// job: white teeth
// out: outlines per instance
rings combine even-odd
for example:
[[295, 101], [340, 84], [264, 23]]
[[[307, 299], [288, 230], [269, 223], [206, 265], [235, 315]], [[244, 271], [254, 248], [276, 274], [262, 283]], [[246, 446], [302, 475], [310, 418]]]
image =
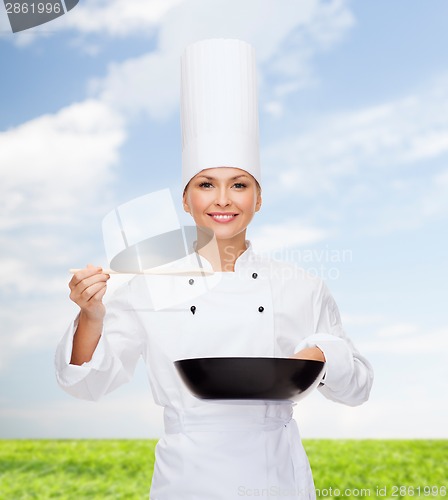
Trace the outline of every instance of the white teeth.
[[213, 215], [212, 217], [217, 219], [224, 220], [228, 220], [234, 217], [234, 215]]

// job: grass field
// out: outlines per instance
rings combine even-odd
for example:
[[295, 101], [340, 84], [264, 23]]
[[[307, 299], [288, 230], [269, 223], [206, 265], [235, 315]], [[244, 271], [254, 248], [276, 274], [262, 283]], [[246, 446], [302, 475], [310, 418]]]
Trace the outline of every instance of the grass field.
[[[147, 499], [153, 467], [155, 440], [0, 440], [0, 500], [45, 499]], [[444, 498], [448, 500], [448, 440], [303, 440], [312, 466], [318, 498]]]

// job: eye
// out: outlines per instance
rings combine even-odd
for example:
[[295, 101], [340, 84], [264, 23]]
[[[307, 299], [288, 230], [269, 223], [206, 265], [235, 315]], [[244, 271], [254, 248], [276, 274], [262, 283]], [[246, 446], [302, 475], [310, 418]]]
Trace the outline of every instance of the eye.
[[209, 188], [213, 187], [211, 183], [206, 181], [199, 183], [199, 187], [204, 188]]
[[240, 183], [235, 183], [234, 186], [236, 189], [243, 189], [247, 187], [248, 186], [244, 183], [238, 182]]

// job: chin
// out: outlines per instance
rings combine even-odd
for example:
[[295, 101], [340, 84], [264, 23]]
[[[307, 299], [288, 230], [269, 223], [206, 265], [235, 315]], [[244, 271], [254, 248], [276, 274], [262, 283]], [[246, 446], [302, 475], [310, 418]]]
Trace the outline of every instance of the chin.
[[232, 240], [238, 237], [242, 232], [242, 231], [236, 231], [229, 232], [219, 231], [215, 231], [214, 234], [216, 239], [219, 240], [223, 241], [228, 240]]

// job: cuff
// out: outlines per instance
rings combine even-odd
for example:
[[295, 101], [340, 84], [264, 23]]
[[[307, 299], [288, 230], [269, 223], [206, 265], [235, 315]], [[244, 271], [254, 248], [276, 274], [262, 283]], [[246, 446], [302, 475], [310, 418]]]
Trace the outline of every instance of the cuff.
[[104, 338], [104, 333], [100, 338], [90, 361], [86, 362], [81, 365], [74, 365], [70, 363], [73, 345], [73, 338], [77, 328], [79, 318], [79, 314], [69, 327], [57, 348], [55, 357], [56, 373], [58, 382], [64, 386], [69, 386], [74, 385], [82, 380], [92, 370], [96, 370], [101, 371], [106, 369], [106, 358], [107, 344]]
[[335, 390], [339, 390], [345, 388], [350, 381], [354, 370], [354, 364], [352, 352], [346, 342], [342, 339], [333, 335], [324, 333], [317, 333], [306, 338], [297, 345], [294, 352], [297, 352], [307, 347], [318, 347], [324, 354], [326, 361], [326, 370], [321, 382], [330, 389]]

